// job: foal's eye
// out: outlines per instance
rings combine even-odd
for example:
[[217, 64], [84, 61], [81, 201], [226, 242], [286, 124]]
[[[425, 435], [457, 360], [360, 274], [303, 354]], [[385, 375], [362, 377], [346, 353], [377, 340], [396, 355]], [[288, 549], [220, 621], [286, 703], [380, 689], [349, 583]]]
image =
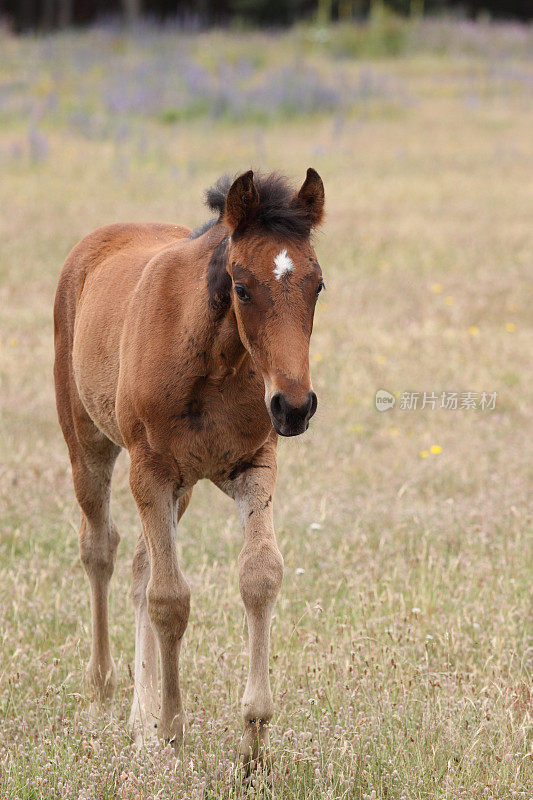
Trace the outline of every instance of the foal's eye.
[[317, 298], [320, 293], [325, 287], [324, 281], [322, 280], [320, 280], [316, 290], [316, 294]]
[[251, 298], [250, 294], [244, 285], [240, 284], [235, 284], [235, 292], [238, 298], [242, 302], [249, 302]]

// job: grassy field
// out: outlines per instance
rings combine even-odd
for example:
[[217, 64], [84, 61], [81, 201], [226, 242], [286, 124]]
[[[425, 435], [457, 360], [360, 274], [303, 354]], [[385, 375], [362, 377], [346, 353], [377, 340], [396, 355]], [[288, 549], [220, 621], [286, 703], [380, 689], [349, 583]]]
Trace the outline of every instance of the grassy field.
[[[187, 35], [149, 30], [135, 39], [104, 29], [43, 39], [0, 38], [0, 370], [1, 392], [0, 471], [0, 796], [1, 800], [141, 798], [356, 798], [360, 800], [506, 800], [533, 797], [531, 750], [531, 610], [532, 272], [532, 74], [527, 29], [443, 24], [425, 28], [393, 59], [374, 51], [355, 59], [358, 42], [347, 29], [267, 35], [212, 32]], [[327, 191], [328, 220], [315, 242], [328, 289], [319, 304], [312, 346], [312, 371], [320, 407], [307, 435], [280, 444], [275, 520], [286, 569], [272, 630], [272, 678], [276, 712], [271, 731], [275, 763], [272, 771], [243, 786], [234, 763], [247, 661], [247, 638], [236, 578], [241, 532], [231, 503], [211, 485], [199, 485], [179, 530], [180, 555], [194, 594], [181, 665], [189, 727], [181, 759], [166, 750], [136, 753], [125, 728], [132, 694], [133, 612], [129, 593], [131, 556], [139, 525], [129, 488], [127, 456], [118, 459], [114, 487], [114, 513], [122, 538], [111, 596], [111, 639], [120, 679], [113, 714], [99, 722], [90, 721], [82, 674], [89, 655], [89, 596], [77, 549], [78, 512], [64, 443], [56, 420], [52, 380], [52, 302], [59, 269], [72, 245], [95, 227], [116, 220], [160, 220], [195, 225], [206, 219], [201, 193], [221, 172], [242, 172], [250, 166], [284, 171], [300, 183], [309, 164], [321, 172]], [[495, 409], [440, 408], [440, 395], [454, 392], [497, 393]], [[437, 394], [436, 408], [402, 409], [402, 392]], [[396, 408], [380, 414], [373, 401], [379, 388], [396, 394]]]

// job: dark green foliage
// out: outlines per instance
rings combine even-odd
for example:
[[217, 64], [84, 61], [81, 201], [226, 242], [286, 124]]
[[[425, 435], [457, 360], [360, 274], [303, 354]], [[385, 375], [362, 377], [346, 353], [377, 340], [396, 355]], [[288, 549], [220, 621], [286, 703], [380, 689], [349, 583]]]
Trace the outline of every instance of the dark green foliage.
[[286, 26], [300, 20], [318, 19], [322, 22], [353, 19], [362, 20], [372, 15], [373, 6], [386, 5], [389, 10], [404, 16], [449, 12], [474, 18], [482, 14], [503, 18], [516, 18], [527, 21], [532, 19], [531, 0], [387, 0], [386, 4], [378, 0], [177, 0], [141, 0], [137, 3], [124, 0], [52, 0], [30, 3], [17, 0], [5, 0], [0, 11], [0, 22], [4, 21], [15, 30], [47, 30], [81, 24], [87, 24], [103, 18], [122, 18], [139, 26], [143, 16], [159, 22], [175, 18], [187, 27], [195, 27], [213, 24], [235, 22], [247, 25]]
[[304, 17], [309, 18], [316, 10], [316, 3], [308, 0], [229, 0], [229, 10], [231, 14], [249, 23], [275, 25], [286, 25]]

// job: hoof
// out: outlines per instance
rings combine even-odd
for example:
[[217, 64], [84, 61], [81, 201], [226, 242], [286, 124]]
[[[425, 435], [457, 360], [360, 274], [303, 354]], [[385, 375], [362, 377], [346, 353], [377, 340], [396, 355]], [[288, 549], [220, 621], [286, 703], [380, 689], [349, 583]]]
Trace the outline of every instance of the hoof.
[[160, 740], [165, 746], [170, 745], [176, 754], [182, 749], [184, 741], [184, 734], [183, 732], [179, 735], [175, 735], [171, 737], [161, 737]]
[[111, 706], [111, 700], [106, 700], [103, 702], [99, 700], [92, 700], [89, 705], [88, 712], [88, 718], [93, 723], [97, 723], [108, 724], [109, 720], [114, 718], [115, 715]]
[[183, 745], [186, 724], [184, 715], [180, 714], [178, 718], [173, 723], [171, 727], [171, 731], [166, 730], [161, 730], [160, 735], [166, 745], [170, 744], [176, 753]]
[[159, 747], [169, 745], [176, 751], [180, 748], [183, 742], [185, 726], [185, 715], [182, 710], [172, 721], [170, 725], [163, 725], [161, 718], [161, 708], [155, 699], [148, 707], [140, 704], [137, 698], [135, 698], [129, 718], [129, 730], [137, 749]]
[[159, 746], [161, 740], [158, 734], [158, 724], [154, 722], [152, 723], [143, 723], [137, 719], [132, 724], [130, 721], [130, 732], [137, 750], [139, 751], [145, 748], [150, 749], [154, 749]]
[[151, 749], [159, 743], [160, 738], [159, 734], [160, 708], [156, 698], [151, 698], [149, 702], [145, 704], [140, 702], [138, 697], [135, 696], [131, 710], [128, 725], [131, 736], [138, 751], [147, 746]]
[[269, 748], [269, 726], [268, 722], [258, 719], [252, 719], [245, 722], [243, 734], [238, 748], [239, 758], [246, 776], [259, 769], [270, 769], [272, 760]]
[[112, 660], [104, 674], [99, 667], [94, 665], [90, 662], [86, 671], [85, 678], [86, 684], [90, 694], [91, 701], [90, 712], [91, 716], [99, 716], [99, 710], [113, 699], [117, 684], [116, 666]]

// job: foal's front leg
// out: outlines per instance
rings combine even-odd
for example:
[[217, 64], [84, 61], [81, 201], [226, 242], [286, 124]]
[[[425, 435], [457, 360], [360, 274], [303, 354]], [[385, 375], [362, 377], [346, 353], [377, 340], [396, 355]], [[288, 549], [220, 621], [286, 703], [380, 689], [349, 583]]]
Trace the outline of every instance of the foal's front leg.
[[253, 461], [261, 466], [249, 469], [223, 489], [236, 500], [244, 530], [245, 542], [239, 557], [239, 586], [247, 617], [249, 640], [249, 671], [242, 703], [244, 729], [239, 748], [239, 753], [246, 768], [250, 768], [258, 758], [263, 758], [269, 742], [268, 725], [273, 715], [273, 703], [269, 677], [269, 651], [271, 618], [283, 575], [283, 560], [276, 541], [273, 523], [272, 502], [276, 472], [276, 456], [273, 448], [263, 448]]
[[[154, 462], [135, 453], [131, 453], [130, 485], [139, 510], [150, 563], [150, 575], [146, 590], [147, 608], [151, 625], [156, 635], [161, 659], [161, 705], [159, 721], [155, 724], [159, 736], [176, 746], [182, 741], [184, 722], [179, 681], [179, 656], [182, 638], [188, 623], [190, 604], [190, 589], [178, 563], [176, 547], [176, 532], [178, 513], [178, 499], [175, 482], [164, 479], [164, 469], [154, 470]], [[153, 689], [155, 668], [152, 664], [150, 680]], [[145, 716], [150, 719], [149, 713]]]
[[[158, 654], [156, 637], [149, 617], [147, 601], [147, 589], [150, 578], [150, 562], [144, 534], [141, 534], [136, 546], [132, 565], [133, 581], [132, 592], [135, 610], [135, 656], [134, 695], [130, 719], [130, 728], [138, 745], [147, 744], [157, 738], [160, 715], [160, 704], [158, 694]], [[192, 493], [192, 490], [180, 498], [178, 506], [178, 523], [187, 507]]]

